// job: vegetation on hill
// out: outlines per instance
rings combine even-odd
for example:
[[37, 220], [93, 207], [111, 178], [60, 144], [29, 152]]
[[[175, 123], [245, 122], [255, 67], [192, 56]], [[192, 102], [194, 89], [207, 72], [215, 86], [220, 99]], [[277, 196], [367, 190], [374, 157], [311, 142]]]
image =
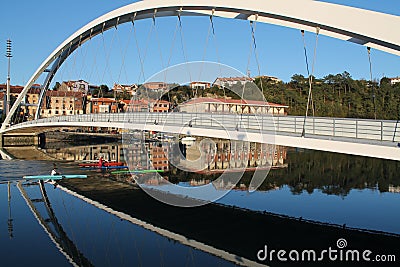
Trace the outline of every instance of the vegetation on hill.
[[[315, 116], [374, 118], [376, 113], [377, 119], [390, 119], [395, 120], [399, 119], [400, 107], [400, 84], [391, 85], [389, 79], [383, 78], [379, 83], [375, 81], [371, 82], [364, 80], [353, 80], [348, 72], [334, 75], [330, 74], [321, 79], [314, 79], [312, 87], [312, 93]], [[263, 81], [264, 95], [268, 101], [289, 105], [288, 115], [305, 115], [309, 86], [308, 79], [301, 75], [293, 75], [290, 83], [281, 83], [275, 84]], [[256, 84], [260, 85], [260, 80], [256, 80]]]
[[[382, 119], [395, 120], [399, 119], [400, 109], [400, 84], [391, 85], [389, 78], [384, 78], [379, 82], [372, 82], [364, 80], [354, 80], [348, 72], [344, 72], [336, 75], [331, 74], [319, 79], [313, 77], [312, 92], [313, 105], [310, 104], [309, 114], [312, 115], [312, 105], [314, 108], [314, 115], [324, 117], [347, 117], [366, 118], [373, 119], [376, 111], [376, 119]], [[304, 115], [306, 110], [309, 88], [308, 78], [304, 77], [303, 75], [295, 74], [288, 83], [281, 82], [277, 83], [270, 80], [262, 79], [264, 80], [256, 79], [255, 84], [263, 91], [266, 101], [275, 103], [284, 104], [289, 106], [288, 115]], [[240, 99], [242, 86], [237, 85], [232, 87], [232, 91], [227, 89], [223, 90], [217, 87], [213, 87], [205, 90], [197, 90], [197, 96], [228, 97], [235, 99]], [[171, 101], [176, 104], [184, 102], [196, 95], [196, 92], [185, 86], [181, 86], [173, 89], [167, 94], [163, 96], [163, 99]], [[248, 86], [244, 95], [244, 99], [262, 99], [254, 87]]]

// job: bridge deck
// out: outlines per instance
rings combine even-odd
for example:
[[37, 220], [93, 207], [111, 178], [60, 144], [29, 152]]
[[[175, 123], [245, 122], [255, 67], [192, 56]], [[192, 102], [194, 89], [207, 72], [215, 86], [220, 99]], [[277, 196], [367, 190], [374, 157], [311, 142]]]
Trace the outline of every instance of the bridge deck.
[[303, 127], [304, 117], [290, 116], [277, 117], [258, 115], [232, 114], [200, 113], [181, 113], [177, 112], [167, 113], [156, 113], [138, 112], [136, 113], [105, 113], [51, 117], [22, 123], [12, 126], [4, 131], [5, 134], [16, 132], [29, 132], [36, 131], [40, 132], [61, 127], [111, 127], [129, 130], [139, 130], [154, 131], [219, 138], [259, 142], [350, 154], [389, 159], [400, 160], [400, 149], [398, 145], [400, 138], [398, 131], [399, 125], [398, 121], [341, 118], [331, 118], [313, 117], [307, 118], [305, 128], [305, 138], [301, 137]]

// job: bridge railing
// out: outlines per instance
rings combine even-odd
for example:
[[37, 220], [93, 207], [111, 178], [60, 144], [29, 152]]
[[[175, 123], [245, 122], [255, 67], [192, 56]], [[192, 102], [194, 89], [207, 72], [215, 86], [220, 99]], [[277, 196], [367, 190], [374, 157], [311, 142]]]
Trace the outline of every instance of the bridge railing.
[[[219, 129], [261, 131], [267, 133], [271, 133], [275, 132], [284, 134], [297, 135], [301, 135], [303, 129], [304, 117], [296, 116], [271, 116], [240, 114], [197, 113], [182, 113], [178, 112], [166, 113], [158, 113], [136, 112], [134, 113], [103, 113], [65, 116], [51, 117], [19, 124], [13, 127], [43, 123], [51, 124], [55, 123], [59, 124], [65, 122], [72, 126], [76, 123], [87, 123], [81, 126], [99, 126], [97, 122], [130, 123], [146, 125], [153, 124], [171, 126], [184, 127], [186, 126]], [[344, 118], [308, 117], [306, 121], [305, 128], [306, 136], [310, 135], [381, 141], [400, 142], [399, 122], [391, 120], [379, 120]], [[107, 127], [103, 125], [100, 127]]]

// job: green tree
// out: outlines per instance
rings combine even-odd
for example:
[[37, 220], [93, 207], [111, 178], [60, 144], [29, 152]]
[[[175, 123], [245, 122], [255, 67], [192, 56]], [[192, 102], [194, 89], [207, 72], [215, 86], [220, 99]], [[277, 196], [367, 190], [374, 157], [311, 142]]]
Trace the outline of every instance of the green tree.
[[60, 88], [61, 84], [58, 82], [56, 82], [53, 88], [53, 90], [58, 90]]

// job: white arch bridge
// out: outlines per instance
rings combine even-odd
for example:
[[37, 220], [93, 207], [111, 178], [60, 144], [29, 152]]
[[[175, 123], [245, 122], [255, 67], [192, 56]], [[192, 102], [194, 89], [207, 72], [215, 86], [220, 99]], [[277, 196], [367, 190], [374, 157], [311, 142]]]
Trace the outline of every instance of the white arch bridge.
[[400, 149], [398, 145], [400, 141], [399, 125], [398, 121], [312, 117], [307, 119], [305, 137], [301, 137], [304, 117], [292, 116], [273, 117], [269, 116], [237, 114], [189, 113], [172, 112], [168, 113], [136, 112], [134, 113], [102, 113], [53, 117], [24, 122], [6, 129], [3, 133], [8, 133], [41, 132], [58, 129], [62, 127], [111, 127], [129, 130], [152, 131], [208, 137], [257, 142], [340, 153], [394, 160], [400, 160]]
[[[43, 98], [55, 75], [67, 58], [83, 44], [98, 35], [121, 24], [143, 19], [171, 16], [212, 16], [261, 22], [304, 30], [363, 45], [400, 56], [400, 35], [393, 33], [393, 29], [400, 29], [400, 17], [351, 7], [309, 0], [287, 0], [283, 1], [267, 0], [260, 1], [256, 0], [147, 0], [128, 5], [112, 11], [92, 21], [71, 35], [46, 58], [28, 81], [12, 107], [1, 128], [2, 132], [12, 132], [17, 130], [37, 128], [52, 128], [62, 126], [97, 126], [153, 130], [161, 130], [176, 133], [189, 130], [192, 135], [219, 137], [226, 137], [228, 131], [232, 139], [250, 138], [250, 140], [264, 142], [268, 141], [276, 144], [391, 159], [400, 160], [396, 134], [397, 121], [375, 121], [352, 119], [310, 118], [306, 128], [307, 138], [300, 138], [302, 117], [280, 117], [275, 119], [275, 127], [267, 128], [273, 124], [260, 120], [261, 124], [253, 117], [243, 115], [239, 127], [235, 115], [219, 115], [218, 121], [228, 130], [223, 133], [213, 125], [203, 125], [206, 114], [170, 114], [167, 121], [161, 114], [132, 114], [132, 124], [125, 121], [126, 114], [87, 115], [39, 119]], [[13, 115], [34, 83], [44, 73], [46, 74], [37, 109], [35, 121], [27, 122], [9, 127]], [[186, 116], [198, 117], [189, 129], [181, 122], [188, 122]], [[257, 121], [258, 128], [253, 130], [252, 121]], [[155, 126], [153, 116], [157, 116], [159, 120]], [[273, 134], [275, 129], [277, 134]]]
[[95, 36], [124, 23], [133, 22], [143, 19], [171, 16], [212, 16], [262, 22], [309, 31], [363, 45], [400, 56], [400, 35], [393, 33], [392, 29], [400, 29], [400, 17], [351, 7], [309, 0], [287, 0], [283, 1], [267, 0], [260, 1], [256, 0], [243, 1], [239, 0], [146, 0], [127, 5], [112, 11], [92, 21], [71, 35], [48, 56], [42, 63], [25, 85], [23, 90], [14, 103], [2, 126], [2, 130], [10, 123], [13, 115], [31, 87], [42, 74], [47, 73], [43, 86], [36, 114], [36, 120], [40, 117], [41, 104], [45, 94], [56, 73], [68, 57], [83, 44]]

